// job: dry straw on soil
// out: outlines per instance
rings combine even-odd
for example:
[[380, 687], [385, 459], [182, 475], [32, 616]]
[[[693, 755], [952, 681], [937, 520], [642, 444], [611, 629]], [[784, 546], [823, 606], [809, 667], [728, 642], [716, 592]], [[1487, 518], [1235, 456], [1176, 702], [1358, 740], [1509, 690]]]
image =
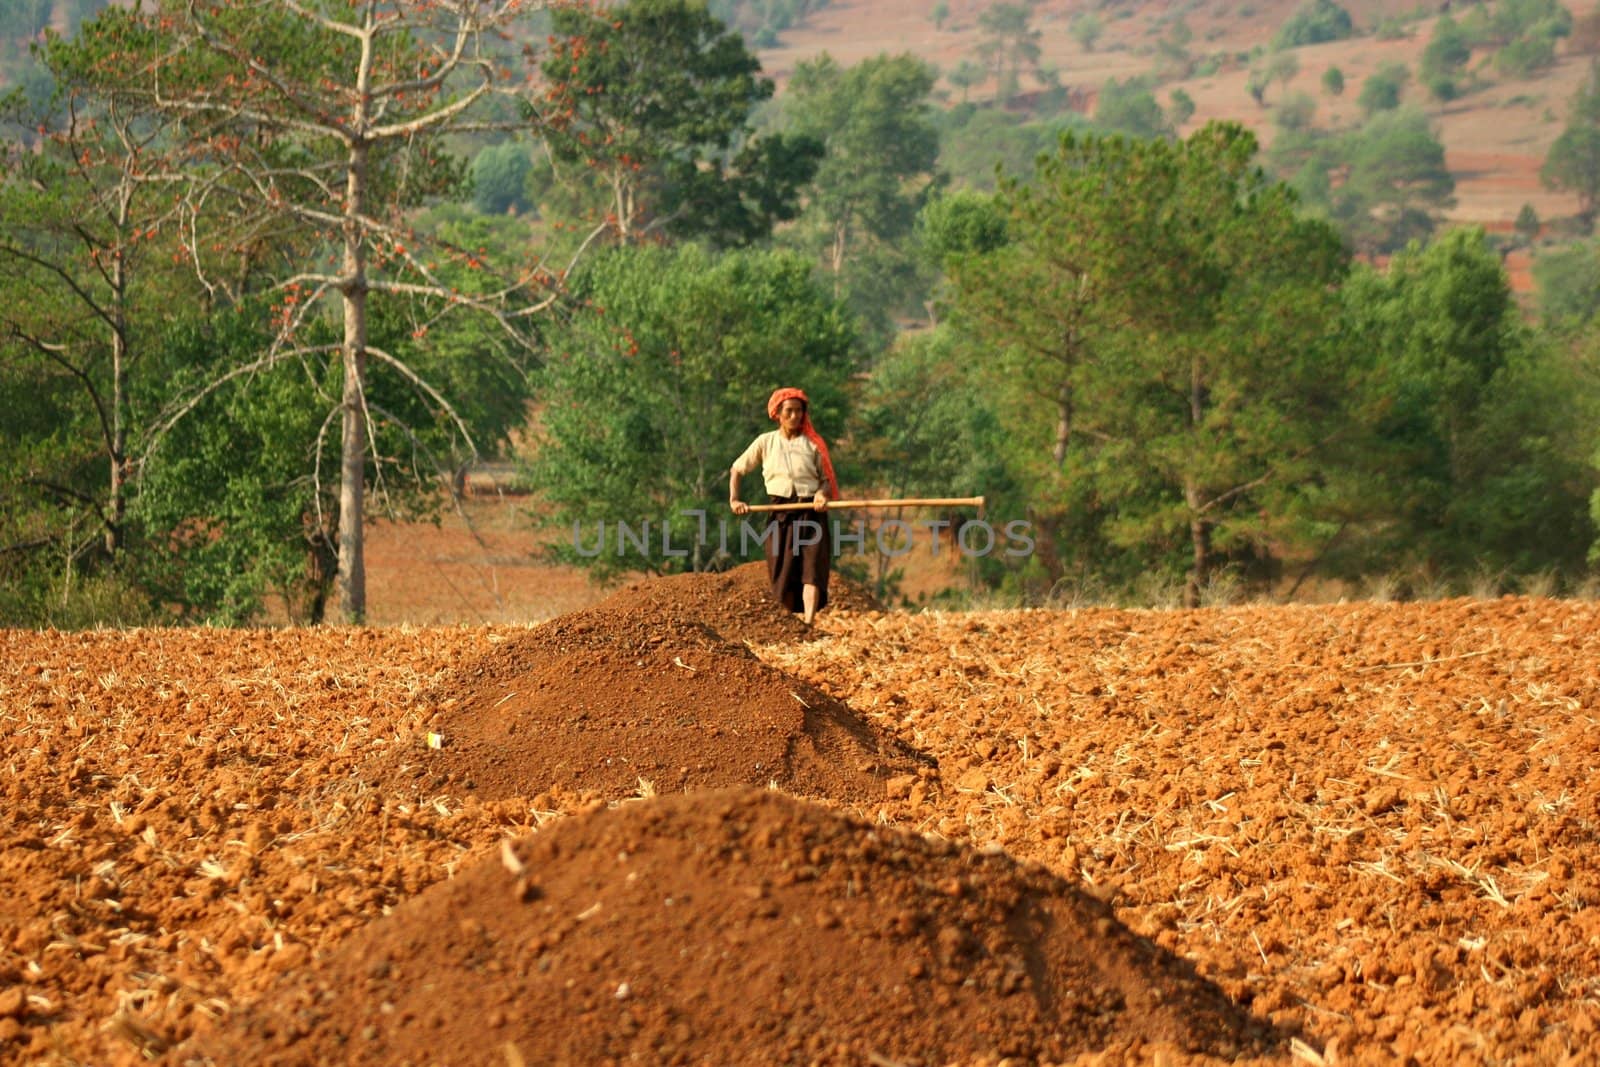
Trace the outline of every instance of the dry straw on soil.
[[[1162, 612], [994, 612], [966, 615], [824, 614], [821, 640], [756, 646], [766, 667], [788, 672], [937, 763], [937, 773], [890, 776], [880, 799], [836, 804], [869, 823], [1012, 855], [1108, 901], [1118, 922], [1183, 958], [1259, 1021], [1297, 1035], [1268, 1058], [1282, 1062], [1587, 1062], [1600, 1021], [1600, 874], [1595, 873], [1600, 615], [1596, 604], [1514, 598], [1489, 601]], [[562, 816], [606, 808], [570, 788], [487, 801], [464, 789], [402, 794], [376, 789], [359, 772], [386, 753], [418, 750], [437, 695], [527, 628], [192, 632], [0, 633], [0, 764], [7, 768], [0, 848], [0, 1062], [181, 1063], [194, 1034], [220, 1034], [286, 973], [308, 972], [385, 915]], [[1180, 1046], [1111, 1046], [1112, 1059], [1186, 1061]], [[560, 878], [600, 877], [616, 857], [574, 855]], [[750, 937], [742, 951], [765, 954], [787, 944]]]

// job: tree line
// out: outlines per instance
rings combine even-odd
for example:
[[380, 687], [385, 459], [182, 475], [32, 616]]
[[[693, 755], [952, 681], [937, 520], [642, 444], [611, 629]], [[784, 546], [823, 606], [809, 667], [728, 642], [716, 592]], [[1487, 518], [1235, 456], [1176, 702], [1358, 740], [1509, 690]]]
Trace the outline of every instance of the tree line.
[[[987, 180], [964, 180], [953, 160], [986, 154], [974, 130], [1018, 131], [1001, 107], [936, 106], [937, 70], [910, 56], [800, 62], [781, 98], [738, 32], [689, 0], [637, 0], [611, 11], [488, 0], [452, 4], [166, 0], [102, 13], [36, 51], [51, 91], [13, 91], [5, 101], [7, 171], [0, 192], [0, 468], [0, 619], [15, 625], [257, 619], [274, 596], [299, 620], [364, 617], [362, 534], [373, 507], [394, 518], [426, 518], [452, 502], [438, 487], [530, 430], [529, 481], [551, 523], [671, 522], [677, 544], [698, 544], [704, 516], [723, 514], [726, 465], [761, 428], [764, 397], [777, 383], [805, 386], [849, 485], [909, 494], [988, 495], [993, 513], [1033, 523], [1035, 553], [970, 561], [969, 586], [1039, 603], [1070, 590], [1136, 599], [1164, 581], [1196, 604], [1227, 583], [1292, 592], [1307, 580], [1399, 575], [1418, 593], [1484, 580], [1573, 589], [1591, 574], [1600, 502], [1593, 283], [1560, 272], [1543, 319], [1523, 314], [1490, 239], [1479, 230], [1409, 230], [1383, 268], [1355, 256], [1361, 241], [1265, 166], [1252, 135], [1235, 125], [1128, 132], [1129, 106], [1028, 131], [1029, 153], [991, 152]], [[734, 556], [708, 545], [685, 556], [566, 556], [598, 570], [727, 566]], [[846, 560], [893, 593], [894, 559]], [[1028, 34], [997, 17], [1015, 45], [997, 70], [1015, 72]]]

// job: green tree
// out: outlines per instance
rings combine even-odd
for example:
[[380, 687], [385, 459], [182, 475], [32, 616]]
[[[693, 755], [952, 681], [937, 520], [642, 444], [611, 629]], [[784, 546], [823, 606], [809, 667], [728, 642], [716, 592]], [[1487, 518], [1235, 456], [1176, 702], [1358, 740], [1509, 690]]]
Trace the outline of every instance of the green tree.
[[1332, 216], [1358, 250], [1370, 253], [1390, 251], [1432, 233], [1446, 209], [1454, 204], [1454, 182], [1446, 165], [1443, 145], [1438, 141], [1426, 116], [1416, 110], [1378, 112], [1360, 130], [1349, 133], [1341, 143], [1342, 161], [1336, 157], [1328, 159], [1328, 164], [1345, 167], [1345, 180], [1333, 194]]
[[70, 0], [65, 6], [67, 27], [69, 36], [76, 33], [83, 23], [91, 20], [100, 14], [109, 4], [111, 0]]
[[[956, 331], [943, 327], [902, 336], [871, 366], [847, 434], [853, 459], [889, 497], [918, 496], [985, 495], [991, 514], [1007, 514], [1011, 505], [1021, 503], [1001, 460], [1004, 431], [982, 385], [973, 379], [974, 354]], [[902, 572], [888, 553], [873, 551], [868, 578], [876, 595], [887, 602], [895, 595]], [[972, 585], [990, 584], [1003, 576], [1002, 559], [996, 556], [967, 561]], [[924, 512], [915, 515], [896, 513], [885, 517], [907, 522], [944, 519], [955, 531], [971, 514], [931, 515]], [[876, 544], [876, 537], [868, 536], [867, 545]]]
[[1553, 41], [1571, 33], [1573, 19], [1570, 10], [1558, 0], [1502, 0], [1491, 7], [1476, 9], [1473, 13], [1478, 23], [1476, 38], [1479, 44], [1508, 45], [1520, 39], [1544, 39]]
[[1075, 14], [1069, 25], [1069, 33], [1085, 52], [1093, 52], [1104, 32], [1104, 20], [1095, 12], [1086, 10]]
[[[766, 38], [775, 44], [778, 35], [816, 11], [827, 6], [829, 0], [711, 0], [707, 6], [712, 16], [724, 23], [754, 37]], [[762, 48], [771, 46], [757, 41]]]
[[1299, 59], [1292, 51], [1274, 52], [1262, 63], [1252, 67], [1246, 83], [1247, 88], [1258, 105], [1265, 106], [1265, 90], [1274, 80], [1284, 87], [1299, 73]]
[[967, 102], [972, 88], [982, 82], [986, 76], [986, 72], [982, 66], [970, 60], [961, 60], [946, 76], [947, 80], [961, 92], [961, 99], [963, 103]]
[[12, 0], [0, 10], [0, 37], [30, 39], [38, 37], [49, 27], [54, 7], [54, 0]]
[[983, 11], [979, 16], [978, 25], [984, 36], [977, 48], [981, 61], [994, 71], [999, 96], [1004, 100], [1013, 97], [1020, 91], [1020, 73], [1024, 67], [1038, 69], [1042, 53], [1041, 46], [1042, 32], [1032, 25], [1032, 5], [1024, 0], [1013, 2], [1000, 0]]
[[903, 249], [934, 180], [939, 143], [929, 100], [936, 76], [931, 67], [911, 55], [875, 57], [845, 69], [825, 53], [816, 59], [798, 63], [784, 105], [784, 117], [789, 129], [824, 144], [825, 153], [815, 177], [806, 211], [788, 239], [807, 247], [834, 279], [835, 296], [844, 297], [878, 328], [886, 328], [886, 316], [907, 298], [906, 288], [915, 286], [914, 266]]
[[501, 215], [509, 210], [526, 211], [531, 208], [528, 185], [532, 164], [525, 146], [510, 140], [483, 148], [474, 159], [470, 171], [474, 204], [480, 212]]
[[1600, 126], [1570, 124], [1552, 144], [1540, 171], [1541, 182], [1548, 188], [1576, 194], [1579, 218], [1592, 225], [1596, 213], [1597, 197], [1600, 193]]
[[1181, 88], [1172, 91], [1169, 98], [1169, 106], [1167, 110], [1167, 118], [1174, 131], [1180, 128], [1192, 118], [1196, 109], [1196, 105], [1191, 95]]
[[[145, 466], [133, 512], [149, 537], [139, 564], [149, 587], [190, 617], [233, 625], [258, 619], [268, 594], [277, 594], [293, 622], [323, 623], [335, 588], [338, 559], [338, 469], [341, 445], [329, 411], [336, 411], [343, 376], [334, 322], [320, 321], [307, 328], [308, 351], [298, 362], [233, 379], [203, 396], [191, 416], [177, 423]], [[460, 462], [458, 419], [479, 446], [490, 453], [507, 448], [509, 435], [525, 423], [530, 384], [508, 341], [494, 335], [479, 318], [450, 318], [422, 326], [402, 304], [375, 305], [370, 340], [455, 401], [447, 413], [408, 377], [385, 363], [372, 369], [365, 392], [370, 416], [371, 507], [396, 520], [420, 521], [436, 514], [441, 495], [430, 491], [436, 474]], [[179, 319], [160, 336], [163, 369], [180, 385], [204, 383], [217, 361], [239, 366], [272, 342], [273, 326], [266, 302], [252, 299], [241, 306]], [[464, 219], [440, 223], [441, 231], [461, 241], [475, 237], [488, 249], [495, 241], [485, 228], [506, 221], [467, 214]], [[161, 393], [155, 390], [146, 406], [158, 404]]]
[[1361, 521], [1369, 564], [1461, 577], [1486, 568], [1520, 574], [1552, 569], [1575, 574], [1594, 535], [1584, 511], [1595, 478], [1584, 462], [1594, 442], [1592, 389], [1525, 328], [1498, 256], [1479, 229], [1450, 230], [1425, 248], [1413, 244], [1395, 257], [1386, 271], [1360, 268], [1345, 287], [1345, 345], [1362, 360], [1362, 421], [1371, 446], [1359, 471]]
[[1308, 93], [1297, 92], [1282, 98], [1274, 112], [1274, 121], [1280, 130], [1291, 131], [1303, 131], [1312, 128], [1317, 108], [1316, 100]]
[[1321, 342], [1344, 256], [1331, 229], [1301, 217], [1292, 194], [1254, 168], [1255, 139], [1238, 126], [1210, 124], [1183, 142], [1064, 136], [1057, 154], [1042, 159], [1031, 183], [1007, 179], [999, 196], [1012, 241], [995, 251], [952, 256], [949, 264], [959, 320], [994, 358], [984, 374], [1010, 436], [1007, 465], [1031, 495], [1047, 579], [1054, 581], [1094, 552], [1093, 565], [1186, 572], [1186, 601], [1196, 603], [1219, 563], [1265, 554], [1267, 544], [1295, 536], [1296, 490], [1309, 476], [1319, 444], [1336, 421], [1339, 373]]
[[1379, 112], [1397, 109], [1400, 105], [1401, 95], [1410, 76], [1409, 71], [1403, 64], [1390, 62], [1383, 65], [1364, 81], [1357, 102], [1366, 115], [1371, 116]]
[[605, 12], [573, 4], [553, 10], [551, 47], [542, 67], [548, 86], [542, 113], [551, 126], [545, 135], [555, 161], [576, 169], [562, 178], [584, 191], [599, 186], [597, 232], [628, 244], [658, 231], [732, 246], [766, 238], [776, 223], [794, 217], [800, 189], [812, 177], [819, 152], [816, 142], [775, 134], [757, 137], [751, 124], [753, 110], [773, 94], [773, 82], [760, 76], [760, 62], [746, 47], [742, 38], [693, 0], [636, 0]]
[[1541, 320], [1547, 330], [1561, 336], [1572, 336], [1587, 330], [1600, 312], [1600, 248], [1593, 239], [1588, 239], [1541, 251], [1533, 263], [1532, 272]]
[[1280, 28], [1273, 40], [1273, 48], [1279, 50], [1348, 39], [1354, 32], [1352, 19], [1348, 12], [1332, 0], [1305, 0]]
[[1449, 15], [1443, 15], [1435, 23], [1432, 36], [1419, 61], [1419, 78], [1436, 99], [1443, 101], [1454, 99], [1459, 93], [1458, 79], [1471, 59], [1471, 48], [1459, 25]]
[[1137, 138], [1171, 138], [1175, 136], [1174, 127], [1143, 80], [1131, 79], [1121, 83], [1113, 77], [1102, 87], [1097, 101], [1094, 119], [1095, 127], [1109, 133], [1118, 133]]
[[940, 136], [940, 152], [936, 168], [954, 184], [990, 191], [995, 187], [997, 167], [1014, 172], [1026, 169], [1040, 152], [1049, 150], [1062, 128], [1088, 127], [1087, 123], [1074, 114], [1048, 122], [1030, 121], [1023, 116], [1002, 109], [964, 105], [934, 116]]
[[1536, 210], [1531, 203], [1525, 203], [1517, 214], [1514, 224], [1514, 231], [1525, 245], [1532, 245], [1537, 239], [1542, 228], [1540, 219]]
[[[395, 350], [373, 342], [373, 304], [391, 300], [412, 309], [421, 329], [468, 309], [495, 316], [507, 334], [530, 344], [528, 324], [544, 302], [530, 287], [542, 281], [532, 268], [506, 282], [487, 279], [483, 260], [470, 250], [421, 249], [406, 213], [424, 198], [452, 188], [461, 172], [444, 150], [443, 139], [476, 124], [476, 109], [526, 84], [505, 68], [496, 49], [521, 9], [485, 0], [388, 8], [346, 1], [164, 0], [129, 13], [111, 9], [84, 32], [104, 59], [95, 70], [105, 93], [150, 106], [184, 123], [185, 142], [212, 171], [210, 180], [194, 185], [190, 211], [208, 219], [222, 191], [235, 198], [228, 225], [315, 239], [332, 252], [327, 259], [294, 262], [275, 276], [277, 334], [271, 347], [246, 364], [214, 368], [207, 382], [170, 408], [150, 437], [149, 456], [169, 430], [230, 382], [327, 351], [307, 341], [325, 312], [335, 316], [341, 380], [331, 416], [340, 424], [337, 580], [342, 616], [353, 623], [365, 617], [364, 521], [369, 480], [380, 463], [371, 451], [378, 414], [369, 401], [372, 363], [401, 376], [462, 434], [456, 448], [468, 456], [477, 449], [455, 403]], [[226, 289], [208, 240], [192, 242], [193, 265], [213, 284]]]
[[1521, 38], [1507, 45], [1495, 54], [1495, 67], [1505, 77], [1524, 79], [1530, 78], [1554, 66], [1556, 57], [1554, 40], [1548, 37], [1535, 37]]
[[1187, 46], [1192, 42], [1193, 34], [1185, 19], [1179, 16], [1171, 19], [1166, 32], [1157, 42], [1155, 61], [1152, 70], [1153, 77], [1160, 81], [1180, 80], [1188, 77], [1194, 72], [1195, 64]]
[[19, 480], [5, 487], [9, 507], [37, 509], [30, 553], [63, 562], [67, 574], [118, 567], [127, 542], [130, 477], [149, 426], [130, 398], [151, 354], [149, 326], [161, 317], [164, 303], [198, 299], [171, 260], [181, 247], [173, 238], [183, 215], [174, 190], [183, 183], [184, 158], [170, 147], [173, 124], [148, 106], [110, 107], [89, 80], [99, 52], [50, 35], [37, 52], [41, 66], [60, 92], [41, 112], [23, 91], [10, 95], [1, 110], [17, 125], [42, 132], [29, 146], [7, 143], [0, 187], [0, 341], [16, 364], [19, 382], [30, 380], [57, 403], [52, 430], [58, 447], [47, 447], [15, 472]]
[[1570, 108], [1568, 120], [1569, 125], [1589, 125], [1600, 126], [1600, 58], [1591, 61], [1587, 76], [1574, 95]]
[[1345, 80], [1342, 70], [1336, 66], [1330, 66], [1325, 71], [1321, 80], [1322, 87], [1327, 94], [1338, 97], [1342, 95], [1345, 87]]
[[[727, 468], [764, 426], [765, 399], [777, 385], [798, 385], [808, 392], [819, 428], [843, 427], [849, 414], [848, 384], [857, 369], [857, 341], [848, 311], [817, 285], [805, 260], [788, 253], [744, 251], [717, 254], [693, 245], [618, 248], [594, 258], [574, 278], [575, 291], [600, 313], [580, 314], [551, 339], [551, 355], [539, 377], [544, 410], [530, 479], [552, 508], [551, 522], [575, 535], [557, 554], [605, 576], [628, 570], [702, 569], [719, 563], [716, 522], [726, 516]], [[601, 528], [624, 522], [637, 532], [645, 521], [652, 523], [650, 551], [619, 554], [615, 538], [598, 554], [590, 553]], [[681, 558], [659, 553], [662, 523]], [[702, 522], [696, 510], [709, 517], [710, 537], [701, 538]], [[726, 550], [741, 553], [735, 526]]]
[[944, 24], [949, 19], [949, 5], [947, 0], [937, 0], [930, 12], [930, 16], [937, 30], [943, 30]]

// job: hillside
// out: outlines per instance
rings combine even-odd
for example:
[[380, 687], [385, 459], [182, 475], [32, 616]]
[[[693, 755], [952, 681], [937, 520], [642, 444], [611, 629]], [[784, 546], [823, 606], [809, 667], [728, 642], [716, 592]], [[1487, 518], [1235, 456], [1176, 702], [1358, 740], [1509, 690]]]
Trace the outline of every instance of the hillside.
[[[1155, 91], [1163, 101], [1180, 88], [1195, 100], [1195, 113], [1181, 129], [1185, 134], [1214, 119], [1241, 121], [1269, 145], [1273, 134], [1272, 107], [1284, 93], [1305, 92], [1317, 100], [1316, 125], [1335, 129], [1358, 121], [1357, 91], [1362, 80], [1386, 63], [1401, 62], [1413, 70], [1432, 33], [1435, 16], [1409, 22], [1410, 37], [1379, 41], [1368, 32], [1380, 18], [1396, 13], [1396, 5], [1360, 0], [1346, 4], [1360, 37], [1296, 49], [1300, 71], [1284, 84], [1273, 83], [1262, 107], [1245, 88], [1250, 66], [1239, 55], [1267, 44], [1301, 0], [1264, 0], [1236, 4], [1220, 0], [1198, 0], [1185, 6], [1191, 56], [1232, 56], [1215, 74], [1165, 82]], [[1486, 70], [1488, 85], [1446, 105], [1431, 100], [1413, 78], [1403, 102], [1423, 108], [1434, 121], [1456, 184], [1456, 204], [1449, 219], [1507, 231], [1524, 204], [1531, 204], [1546, 223], [1573, 215], [1577, 197], [1543, 189], [1537, 174], [1551, 143], [1560, 134], [1570, 100], [1587, 72], [1592, 56], [1580, 53], [1569, 37], [1553, 68], [1528, 81], [1504, 80]], [[782, 85], [797, 63], [826, 51], [846, 66], [880, 53], [911, 52], [949, 72], [964, 60], [974, 59], [983, 34], [977, 22], [988, 0], [948, 0], [949, 16], [936, 27], [930, 0], [837, 0], [785, 34], [779, 46], [760, 53], [765, 69]], [[1041, 66], [1056, 68], [1062, 83], [1092, 106], [1094, 95], [1108, 81], [1150, 74], [1155, 62], [1154, 47], [1175, 7], [1143, 1], [1095, 5], [1082, 0], [1039, 0], [1031, 24], [1040, 31]], [[1105, 28], [1093, 51], [1085, 51], [1068, 30], [1074, 15], [1098, 9]], [[1327, 68], [1339, 67], [1348, 87], [1340, 97], [1328, 96], [1320, 86]], [[1526, 256], [1509, 261], [1518, 289], [1526, 288]], [[971, 100], [994, 97], [993, 79], [971, 89]], [[1594, 4], [1571, 4], [1576, 19], [1600, 10]], [[1488, 57], [1474, 55], [1474, 69]]]

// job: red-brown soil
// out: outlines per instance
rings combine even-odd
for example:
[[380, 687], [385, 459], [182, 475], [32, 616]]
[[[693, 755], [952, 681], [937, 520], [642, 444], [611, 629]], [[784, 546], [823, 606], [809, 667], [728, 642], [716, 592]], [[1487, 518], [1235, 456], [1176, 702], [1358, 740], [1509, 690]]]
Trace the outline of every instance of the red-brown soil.
[[[602, 607], [569, 614], [505, 643], [423, 701], [434, 708], [426, 732], [434, 744], [399, 747], [382, 757], [374, 783], [426, 792], [469, 792], [481, 798], [533, 797], [540, 808], [563, 790], [592, 800], [743, 784], [776, 786], [797, 793], [846, 801], [881, 799], [887, 778], [916, 774], [922, 765], [904, 744], [885, 736], [827, 693], [774, 668], [692, 617], [693, 597], [675, 611], [660, 606], [674, 590], [703, 591], [708, 583], [666, 580], [653, 598], [637, 587], [621, 594], [633, 611]], [[788, 615], [764, 592], [765, 600], [741, 607], [761, 630], [760, 616]]]
[[[1187, 961], [1256, 1021], [1300, 1036], [1247, 1062], [1590, 1063], [1600, 1034], [1600, 784], [1600, 605], [1510, 597], [1502, 600], [1145, 612], [824, 613], [821, 640], [757, 645], [760, 661], [806, 682], [939, 764], [937, 776], [898, 775], [879, 797], [828, 801], [876, 827], [936, 837], [1024, 861], [1017, 886], [1050, 874], [1106, 900], [1119, 923]], [[0, 789], [0, 1063], [184, 1063], [190, 1037], [228, 1039], [230, 1019], [273, 990], [286, 971], [315, 975], [387, 936], [374, 921], [457, 875], [466, 893], [505, 840], [541, 830], [520, 854], [533, 860], [565, 816], [605, 809], [574, 791], [493, 800], [454, 788], [426, 796], [372, 787], [362, 768], [416, 742], [441, 694], [493, 654], [538, 630], [486, 628], [0, 633]], [[771, 936], [774, 920], [729, 893], [690, 920], [736, 938], [740, 968], [785, 968], [809, 940]], [[585, 883], [621, 894], [628, 883], [613, 851], [562, 847], [533, 877], [551, 901]], [[1006, 997], [977, 995], [945, 1010], [932, 1000], [937, 975], [905, 1035], [959, 1018], [975, 1032], [1009, 1018]], [[689, 846], [715, 813], [696, 792], [667, 800], [656, 858]], [[642, 803], [571, 825], [574, 842], [644, 834]], [[883, 985], [883, 959], [910, 962], [926, 943], [902, 934], [861, 951], [861, 986]], [[1110, 1062], [1233, 1062], [1220, 1053], [1114, 1044]], [[863, 840], [816, 814], [775, 808], [748, 821]], [[904, 876], [975, 862], [968, 851], [923, 853], [904, 844]], [[600, 966], [602, 946], [569, 929], [557, 949]], [[544, 1026], [602, 1033], [599, 1018], [545, 1018]], [[416, 1061], [441, 1055], [433, 1030], [416, 1031]], [[532, 923], [539, 901], [518, 905], [507, 891], [503, 907]], [[730, 1030], [758, 1025], [731, 1008], [721, 1023]], [[998, 937], [992, 911], [966, 929]], [[473, 932], [442, 918], [462, 952]], [[842, 856], [822, 869], [860, 870]], [[900, 1029], [879, 1023], [886, 1049]]]
[[290, 976], [204, 1050], [216, 1063], [396, 1063], [442, 1047], [456, 1064], [737, 1063], [942, 1063], [1008, 1056], [1033, 1062], [1152, 1043], [1227, 1056], [1264, 1041], [1264, 1029], [1175, 956], [1128, 932], [1104, 902], [1036, 866], [840, 816], [771, 791], [743, 789], [659, 798], [564, 820], [431, 889], [355, 936], [310, 972]]
[[[620, 613], [662, 613], [703, 623], [730, 640], [757, 644], [810, 639], [813, 635], [794, 613], [774, 609], [765, 563], [758, 561], [717, 573], [688, 574], [637, 581], [623, 586], [596, 606]], [[858, 585], [835, 573], [829, 581], [829, 603], [833, 613], [882, 611], [884, 606]]]

